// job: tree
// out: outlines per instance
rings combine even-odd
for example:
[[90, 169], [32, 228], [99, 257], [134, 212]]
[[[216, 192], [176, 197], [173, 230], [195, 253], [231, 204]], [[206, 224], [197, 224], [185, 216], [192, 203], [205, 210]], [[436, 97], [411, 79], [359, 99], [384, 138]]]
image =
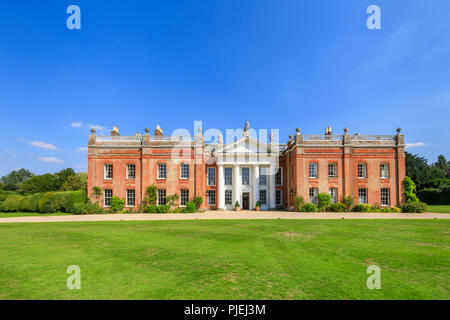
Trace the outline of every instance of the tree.
[[443, 156], [442, 154], [438, 156], [438, 160], [437, 161], [434, 165], [435, 166], [438, 168], [442, 169], [445, 173], [449, 168], [449, 161], [448, 163], [444, 155]]
[[411, 203], [418, 202], [418, 199], [416, 195], [416, 186], [414, 182], [410, 177], [406, 176], [405, 177], [403, 181], [404, 188], [404, 192], [406, 203]]
[[425, 184], [429, 180], [431, 179], [430, 171], [429, 166], [426, 159], [417, 155], [414, 155], [410, 153], [406, 152], [405, 162], [406, 168], [406, 176], [410, 177], [419, 187]]
[[15, 170], [11, 172], [7, 175], [2, 177], [0, 180], [3, 185], [5, 190], [16, 191], [20, 191], [21, 187], [21, 184], [34, 175], [28, 170], [23, 168], [17, 171]]
[[22, 183], [21, 192], [26, 193], [38, 193], [43, 192], [56, 191], [57, 178], [53, 175], [48, 173], [43, 175], [33, 176]]
[[57, 189], [63, 188], [62, 187], [69, 177], [72, 176], [76, 175], [75, 171], [71, 168], [67, 168], [55, 173], [55, 175], [57, 178], [57, 186], [56, 184]]
[[61, 190], [66, 191], [87, 190], [87, 175], [84, 173], [79, 173], [75, 175], [68, 176], [66, 180], [63, 184], [61, 188]]

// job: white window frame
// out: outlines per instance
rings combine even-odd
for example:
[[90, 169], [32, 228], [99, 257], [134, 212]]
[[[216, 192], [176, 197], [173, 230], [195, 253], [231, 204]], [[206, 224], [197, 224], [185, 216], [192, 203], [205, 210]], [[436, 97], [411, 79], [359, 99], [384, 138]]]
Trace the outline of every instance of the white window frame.
[[318, 188], [314, 188], [312, 187], [310, 188], [309, 189], [309, 201], [317, 206], [318, 204]]
[[[259, 192], [259, 200], [261, 205], [267, 205], [267, 190], [265, 189], [260, 189]], [[262, 196], [263, 194], [264, 196], [264, 197]], [[264, 198], [264, 202], [263, 200]]]
[[[250, 168], [248, 167], [241, 167], [241, 175], [242, 173], [241, 181], [242, 185], [250, 185]], [[248, 179], [247, 183], [244, 183], [244, 169], [247, 170], [248, 170]]]
[[[335, 162], [331, 162], [329, 163], [328, 164], [328, 177], [331, 178], [336, 178], [338, 176], [337, 173], [337, 163]], [[330, 168], [334, 168], [333, 167], [335, 168], [331, 170], [331, 171], [335, 171], [333, 172], [335, 173], [330, 175], [330, 169]]]
[[[135, 189], [127, 189], [126, 192], [127, 192], [126, 195], [126, 206], [129, 207], [135, 207], [136, 200], [135, 195], [136, 197]], [[131, 199], [129, 192], [132, 191], [133, 191], [133, 196]], [[133, 204], [129, 204], [129, 200], [132, 199], [133, 199]]]
[[[366, 188], [359, 188], [358, 191], [358, 204], [368, 204], [368, 189]], [[366, 200], [361, 201], [362, 198]]]
[[[157, 166], [157, 179], [163, 180], [166, 179], [167, 175], [167, 164], [165, 163], [158, 163]], [[161, 173], [164, 172], [164, 177], [162, 177]], [[163, 168], [164, 166], [164, 170], [163, 170], [159, 168]]]
[[[277, 206], [281, 206], [282, 204], [282, 190], [278, 189], [276, 189], [275, 200], [276, 200], [276, 204]], [[278, 200], [279, 198], [279, 202]]]
[[[267, 174], [268, 168], [266, 167], [259, 167], [259, 185], [267, 185], [267, 179], [268, 175]], [[250, 177], [250, 172], [249, 175]]]
[[365, 163], [358, 163], [357, 172], [358, 179], [367, 179], [367, 164]]
[[[113, 178], [113, 165], [111, 164], [104, 164], [104, 179], [108, 180], [112, 180]], [[108, 177], [109, 169], [108, 171], [107, 167], [110, 167], [111, 171], [110, 169], [111, 177]]]
[[[312, 163], [309, 163], [309, 178], [318, 178], [318, 163], [314, 162], [310, 162]], [[312, 175], [312, 173], [314, 173], [315, 171], [315, 175]], [[313, 171], [312, 168], [315, 168]]]
[[[224, 167], [224, 185], [231, 186], [233, 182], [233, 168], [231, 167]], [[230, 176], [227, 177], [227, 170], [231, 171], [230, 172]], [[230, 183], [227, 183], [227, 179], [229, 179]]]
[[[135, 180], [136, 178], [136, 165], [134, 164], [127, 164], [127, 179], [131, 179]], [[134, 175], [133, 177], [130, 177], [130, 172], [133, 171]], [[134, 167], [134, 169], [132, 170], [129, 169], [132, 167]]]
[[[189, 179], [189, 164], [183, 163], [181, 163], [180, 166], [180, 179]], [[187, 172], [187, 176], [185, 175]]]
[[[380, 200], [381, 206], [390, 206], [390, 189], [388, 188], [381, 188], [380, 193]], [[387, 203], [383, 203], [383, 199], [384, 197], [387, 201]], [[387, 194], [383, 195], [383, 191], [387, 191]]]
[[[279, 167], [276, 173], [275, 178], [275, 182], [276, 186], [282, 186], [283, 184], [283, 168], [281, 167]], [[277, 182], [279, 176], [279, 181], [280, 183]]]
[[[231, 190], [224, 190], [224, 193], [225, 205], [233, 205], [233, 191]], [[227, 199], [227, 195], [228, 193], [229, 197]], [[229, 201], [226, 200], [228, 199]]]
[[[185, 188], [181, 189], [180, 190], [180, 205], [181, 207], [185, 207], [187, 202], [189, 202], [189, 189]], [[187, 191], [187, 196], [186, 194]], [[182, 194], [185, 193], [184, 195]]]
[[[104, 207], [110, 207], [111, 199], [113, 195], [113, 190], [111, 189], [104, 189]], [[109, 192], [110, 190], [110, 195], [108, 198], [106, 195], [107, 191]], [[106, 199], [109, 198], [109, 205], [106, 204]]]
[[[338, 203], [338, 188], [336, 188], [332, 187], [334, 188], [329, 188], [329, 193], [331, 197], [331, 202], [334, 203]], [[334, 190], [335, 192], [335, 197], [334, 199], [333, 192]]]
[[[157, 204], [160, 205], [166, 205], [167, 202], [166, 197], [167, 199], [167, 194], [166, 189], [157, 189]], [[162, 196], [162, 193], [164, 193], [164, 196]], [[161, 196], [160, 194], [161, 192]]]
[[[207, 186], [216, 186], [217, 182], [216, 180], [217, 180], [216, 168], [214, 167], [207, 167]], [[214, 184], [210, 183], [211, 173], [212, 172], [214, 172]]]
[[[381, 164], [380, 165], [380, 178], [383, 179], [388, 179], [390, 175], [389, 172], [389, 164], [387, 163], [383, 163]], [[383, 169], [384, 168], [386, 169]]]
[[[211, 206], [216, 206], [216, 190], [212, 189], [210, 189], [207, 191], [208, 197], [208, 205]], [[211, 194], [214, 194], [214, 196], [212, 199]], [[215, 200], [213, 201], [215, 202], [211, 202], [211, 199]]]

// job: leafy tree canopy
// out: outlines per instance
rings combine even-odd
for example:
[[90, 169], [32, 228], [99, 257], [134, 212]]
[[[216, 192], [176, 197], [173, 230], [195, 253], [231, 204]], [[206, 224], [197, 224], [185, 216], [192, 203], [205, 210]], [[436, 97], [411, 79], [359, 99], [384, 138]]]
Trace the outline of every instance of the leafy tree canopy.
[[28, 170], [23, 168], [19, 170], [15, 170], [4, 176], [0, 179], [1, 183], [2, 183], [5, 190], [16, 191], [20, 191], [21, 187], [21, 184], [33, 176], [33, 174]]

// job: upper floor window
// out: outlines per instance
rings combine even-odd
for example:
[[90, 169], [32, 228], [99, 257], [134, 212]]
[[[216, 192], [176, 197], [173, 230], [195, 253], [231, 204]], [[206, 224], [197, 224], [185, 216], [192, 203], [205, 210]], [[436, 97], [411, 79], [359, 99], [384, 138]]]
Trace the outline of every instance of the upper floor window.
[[359, 189], [358, 190], [358, 203], [361, 204], [366, 204], [368, 203], [367, 190], [368, 189], [361, 188]]
[[318, 203], [318, 188], [310, 188], [309, 191], [309, 196], [310, 202], [316, 205], [317, 207]]
[[262, 185], [267, 185], [267, 168], [265, 167], [259, 167], [259, 184]]
[[338, 203], [338, 189], [336, 188], [330, 188], [329, 191], [329, 193], [331, 197], [331, 202], [334, 203]]
[[164, 189], [158, 189], [157, 197], [158, 205], [165, 205], [166, 203], [166, 190]]
[[113, 177], [113, 165], [111, 164], [105, 164], [104, 167], [104, 178], [107, 179], [112, 179]]
[[328, 166], [328, 176], [331, 177], [337, 177], [337, 163], [329, 163]]
[[158, 179], [166, 179], [166, 164], [158, 164]]
[[363, 163], [359, 163], [358, 166], [358, 178], [367, 178], [367, 164]]
[[224, 170], [225, 185], [232, 185], [232, 168], [230, 167], [225, 167]]
[[310, 163], [309, 166], [309, 177], [312, 178], [317, 178], [318, 176], [318, 164], [316, 163]]
[[382, 188], [381, 191], [381, 205], [385, 206], [389, 206], [390, 204], [389, 189], [385, 188]]
[[381, 164], [380, 167], [380, 177], [383, 178], [389, 178], [389, 164]]
[[207, 182], [208, 186], [215, 186], [216, 184], [216, 168], [214, 167], [208, 167], [207, 170]]
[[134, 189], [131, 189], [127, 190], [127, 206], [130, 207], [134, 207], [135, 205], [135, 191]]
[[186, 204], [189, 200], [189, 189], [181, 189], [180, 194], [180, 204], [181, 206], [185, 206]]
[[127, 179], [135, 179], [136, 175], [135, 177], [135, 164], [127, 164]]
[[278, 169], [275, 176], [275, 182], [277, 186], [281, 186], [283, 184], [282, 173], [282, 168], [278, 168]]
[[109, 207], [111, 203], [112, 191], [112, 189], [105, 189], [104, 192], [104, 205], [105, 207]]
[[247, 167], [242, 167], [242, 184], [245, 185], [249, 185], [250, 179], [250, 169]]
[[189, 164], [181, 164], [180, 167], [180, 178], [183, 179], [189, 179]]

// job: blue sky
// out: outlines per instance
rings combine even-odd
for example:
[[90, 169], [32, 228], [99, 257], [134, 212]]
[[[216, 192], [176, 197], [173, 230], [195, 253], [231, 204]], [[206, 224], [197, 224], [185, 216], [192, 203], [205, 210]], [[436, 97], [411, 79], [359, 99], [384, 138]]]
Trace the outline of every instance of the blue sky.
[[[446, 0], [421, 1], [411, 0], [384, 1], [380, 0], [306, 0], [102, 1], [4, 1], [0, 8], [0, 132], [2, 136], [0, 151], [0, 176], [23, 166], [36, 173], [54, 172], [70, 166], [82, 171], [87, 171], [87, 144], [90, 126], [109, 131], [115, 124], [123, 135], [133, 135], [160, 124], [166, 134], [180, 127], [193, 131], [193, 120], [203, 120], [203, 128], [241, 128], [248, 119], [252, 128], [279, 128], [281, 143], [300, 126], [303, 134], [322, 134], [329, 124], [335, 134], [341, 134], [346, 126], [350, 133], [373, 134], [395, 134], [396, 127], [401, 127], [408, 143], [416, 145], [407, 150], [434, 161], [441, 152], [449, 159], [450, 80], [450, 2]], [[81, 9], [81, 30], [68, 30], [66, 26], [66, 7], [76, 3]], [[381, 30], [368, 30], [366, 9], [371, 3], [381, 7]]]

